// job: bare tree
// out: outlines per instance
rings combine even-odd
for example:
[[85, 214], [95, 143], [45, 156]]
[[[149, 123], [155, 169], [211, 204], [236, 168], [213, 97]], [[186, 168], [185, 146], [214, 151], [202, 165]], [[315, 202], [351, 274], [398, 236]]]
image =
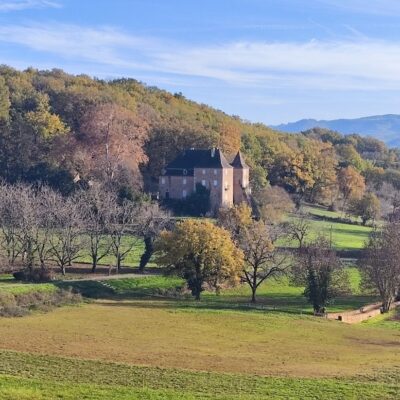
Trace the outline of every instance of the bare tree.
[[144, 240], [145, 250], [141, 257], [138, 271], [143, 272], [153, 253], [154, 249], [153, 245], [156, 238], [161, 231], [171, 225], [171, 219], [168, 213], [161, 209], [157, 203], [144, 203], [139, 208], [137, 212], [137, 235]]
[[400, 223], [396, 222], [392, 222], [379, 231], [377, 230], [373, 232], [366, 246], [363, 258], [359, 261], [363, 278], [362, 282], [364, 287], [372, 289], [379, 293], [382, 303], [383, 312], [388, 312], [399, 291], [400, 285]]
[[249, 225], [242, 229], [239, 240], [239, 244], [244, 256], [245, 263], [244, 276], [245, 280], [251, 288], [252, 294], [251, 302], [256, 304], [256, 294], [257, 290], [262, 283], [268, 279], [273, 278], [277, 278], [283, 275], [286, 271], [289, 265], [288, 261], [288, 257], [284, 252], [279, 253], [275, 247], [271, 236], [273, 236], [264, 222], [260, 221], [254, 221]]
[[37, 253], [37, 248], [38, 238], [40, 234], [40, 222], [38, 214], [38, 209], [37, 198], [33, 187], [21, 184], [20, 184], [15, 187], [16, 192], [15, 205], [18, 211], [17, 226], [17, 236], [22, 248], [22, 260], [24, 267], [28, 269], [31, 274], [35, 266], [35, 260]]
[[55, 227], [53, 233], [50, 238], [50, 253], [54, 261], [60, 268], [63, 275], [66, 273], [66, 266], [70, 265], [80, 255], [81, 251], [84, 247], [84, 242], [83, 233], [84, 227], [82, 213], [82, 207], [80, 201], [80, 197], [75, 196], [65, 199], [64, 201], [60, 201], [57, 212], [55, 216]]
[[13, 267], [17, 259], [22, 253], [22, 245], [19, 239], [18, 231], [20, 212], [19, 214], [18, 204], [16, 200], [18, 198], [17, 191], [14, 187], [5, 183], [0, 183], [0, 225], [1, 231], [0, 242], [0, 246], [10, 267]]
[[118, 273], [120, 271], [122, 264], [126, 257], [139, 242], [139, 238], [137, 235], [137, 209], [134, 203], [130, 201], [125, 201], [120, 205], [116, 203], [112, 212], [112, 217], [109, 229], [110, 229], [111, 238], [112, 242], [111, 251], [115, 258], [115, 265]]
[[92, 261], [92, 272], [95, 272], [98, 263], [111, 252], [112, 242], [111, 237], [107, 229], [112, 217], [112, 211], [117, 201], [116, 195], [106, 190], [106, 188], [98, 184], [94, 184], [88, 191], [80, 193], [83, 215], [85, 226], [85, 231], [88, 236], [90, 256]]
[[302, 249], [305, 243], [305, 241], [310, 231], [310, 225], [306, 215], [303, 213], [297, 213], [291, 220], [291, 221], [285, 224], [285, 228], [287, 232], [289, 239], [296, 241], [299, 249]]
[[50, 249], [51, 251], [51, 246], [50, 242], [56, 222], [56, 218], [59, 211], [59, 206], [64, 202], [60, 194], [47, 187], [41, 187], [38, 191], [35, 198], [32, 202], [32, 204], [35, 209], [36, 217], [38, 222], [39, 228], [38, 234], [34, 238], [35, 248], [40, 264], [41, 269], [43, 270], [47, 269], [46, 262], [51, 258]]

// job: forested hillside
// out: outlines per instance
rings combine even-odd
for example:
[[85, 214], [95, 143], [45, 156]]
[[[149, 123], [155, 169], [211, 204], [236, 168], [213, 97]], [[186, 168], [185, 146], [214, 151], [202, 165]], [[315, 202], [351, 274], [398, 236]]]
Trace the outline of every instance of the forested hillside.
[[7, 181], [45, 182], [66, 194], [91, 180], [101, 180], [116, 185], [119, 189], [151, 192], [156, 190], [157, 179], [164, 165], [185, 148], [206, 148], [217, 145], [229, 156], [241, 148], [252, 168], [252, 185], [256, 192], [268, 183], [279, 185], [299, 198], [330, 205], [339, 200], [345, 202], [357, 193], [361, 195], [369, 188], [379, 191], [384, 181], [393, 188], [400, 188], [399, 152], [374, 139], [353, 135], [344, 137], [332, 131], [315, 129], [300, 135], [277, 132], [261, 124], [252, 124], [213, 108], [187, 100], [181, 93], [172, 94], [154, 87], [149, 87], [133, 79], [121, 79], [110, 81], [94, 79], [84, 75], [72, 76], [60, 70], [44, 71], [29, 69], [22, 72], [3, 65], [0, 69], [0, 176]]

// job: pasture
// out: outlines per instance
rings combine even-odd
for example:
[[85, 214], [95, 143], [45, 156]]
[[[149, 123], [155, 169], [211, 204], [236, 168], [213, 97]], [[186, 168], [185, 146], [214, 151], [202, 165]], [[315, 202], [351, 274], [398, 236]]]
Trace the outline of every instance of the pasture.
[[[98, 277], [84, 281], [85, 272], [73, 271], [67, 280], [43, 284], [18, 283], [9, 275], [0, 276], [0, 290], [15, 293], [73, 287], [87, 298], [81, 305], [58, 308], [49, 313], [35, 312], [23, 318], [0, 318], [0, 398], [10, 400], [77, 399], [183, 399], [240, 399], [244, 400], [267, 399], [397, 399], [400, 395], [400, 324], [393, 314], [356, 325], [348, 325], [312, 316], [312, 308], [305, 300], [302, 287], [292, 286], [287, 278], [267, 281], [259, 288], [256, 305], [249, 304], [251, 290], [245, 285], [223, 290], [221, 295], [205, 291], [200, 302], [195, 301], [183, 289], [183, 282], [180, 278], [151, 275], [139, 278], [123, 277], [113, 280], [102, 281], [100, 275], [107, 270], [100, 267]], [[307, 207], [312, 238], [321, 233], [331, 236], [334, 246], [340, 250], [360, 250], [372, 228], [338, 221], [338, 214], [314, 207]], [[357, 268], [348, 267], [353, 292], [332, 302], [327, 310], [333, 312], [357, 308], [375, 301], [375, 297], [360, 290], [360, 277]], [[143, 248], [140, 240], [124, 262], [125, 267], [137, 267]], [[106, 266], [114, 262], [111, 255], [100, 262]], [[89, 264], [90, 259], [84, 254], [78, 261]], [[156, 266], [150, 263], [150, 271]]]
[[[70, 282], [89, 291], [94, 299], [79, 306], [59, 308], [49, 314], [35, 313], [24, 318], [0, 319], [0, 398], [12, 400], [27, 399], [235, 399], [341, 399], [345, 398], [394, 399], [400, 394], [400, 371], [398, 362], [400, 343], [398, 322], [387, 319], [352, 326], [311, 316], [311, 310], [302, 297], [302, 288], [290, 286], [287, 280], [267, 282], [260, 290], [258, 306], [249, 305], [249, 289], [245, 286], [224, 290], [220, 296], [207, 292], [200, 303], [185, 295], [173, 295], [183, 283], [180, 279], [156, 276], [135, 279], [127, 278], [102, 282]], [[353, 293], [335, 302], [329, 310], [351, 308], [372, 299], [359, 292], [357, 270], [351, 269]], [[18, 285], [4, 280], [1, 287]]]

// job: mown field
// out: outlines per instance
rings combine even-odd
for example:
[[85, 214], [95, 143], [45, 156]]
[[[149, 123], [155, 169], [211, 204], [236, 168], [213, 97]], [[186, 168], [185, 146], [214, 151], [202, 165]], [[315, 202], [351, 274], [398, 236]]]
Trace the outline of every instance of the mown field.
[[317, 207], [308, 207], [310, 206], [304, 208], [304, 212], [309, 216], [308, 221], [310, 228], [310, 234], [309, 238], [314, 238], [318, 235], [322, 235], [332, 239], [333, 246], [338, 250], [358, 250], [363, 248], [373, 228], [369, 226], [362, 226], [358, 220], [352, 217], [349, 222], [341, 222], [341, 213], [329, 211], [325, 209]]
[[[0, 319], [0, 399], [28, 399], [305, 399], [396, 399], [400, 394], [400, 323], [389, 319], [372, 321], [358, 325], [348, 325], [311, 316], [309, 307], [302, 297], [302, 288], [290, 286], [287, 280], [271, 281], [260, 289], [258, 307], [249, 306], [249, 290], [244, 286], [224, 291], [220, 296], [205, 292], [201, 302], [196, 302], [184, 295], [177, 298], [182, 281], [176, 278], [152, 276], [135, 279], [125, 279], [103, 282], [86, 282], [70, 283], [88, 291], [93, 299], [79, 306], [59, 308], [47, 314], [37, 313], [22, 318]], [[355, 269], [351, 269], [353, 294], [335, 302], [330, 309], [346, 309], [373, 299], [360, 293], [357, 284], [359, 277]], [[19, 285], [3, 279], [0, 290], [20, 290]]]

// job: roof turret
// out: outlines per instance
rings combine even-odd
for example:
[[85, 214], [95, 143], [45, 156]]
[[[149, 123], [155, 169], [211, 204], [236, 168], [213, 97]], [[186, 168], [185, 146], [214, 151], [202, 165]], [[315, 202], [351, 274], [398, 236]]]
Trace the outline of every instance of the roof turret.
[[244, 169], [248, 169], [249, 168], [244, 159], [240, 151], [239, 150], [231, 164], [234, 168]]

